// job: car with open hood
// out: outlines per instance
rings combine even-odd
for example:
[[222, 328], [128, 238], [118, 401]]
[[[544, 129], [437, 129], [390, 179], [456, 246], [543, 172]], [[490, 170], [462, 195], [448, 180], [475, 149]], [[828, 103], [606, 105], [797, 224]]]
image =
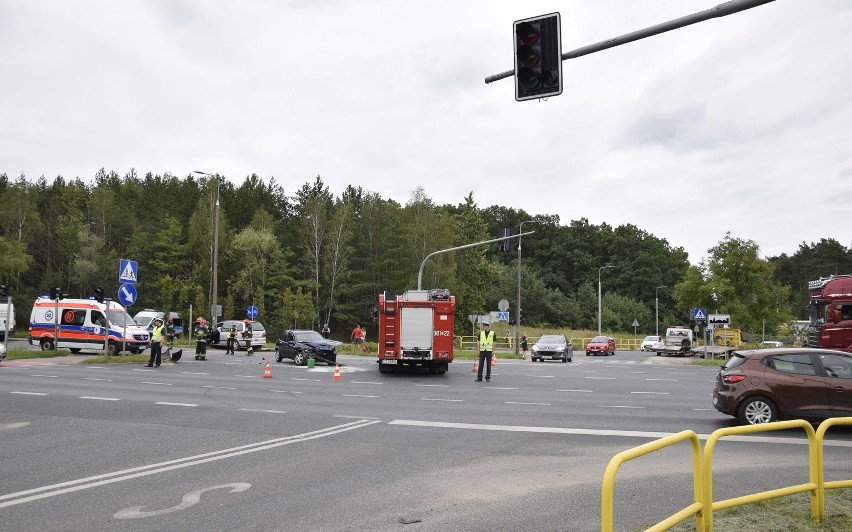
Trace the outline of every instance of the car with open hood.
[[285, 358], [293, 360], [296, 365], [303, 366], [312, 358], [317, 362], [324, 362], [330, 366], [336, 364], [337, 348], [342, 342], [331, 340], [326, 340], [319, 332], [312, 330], [284, 330], [276, 344], [276, 362], [282, 362]]

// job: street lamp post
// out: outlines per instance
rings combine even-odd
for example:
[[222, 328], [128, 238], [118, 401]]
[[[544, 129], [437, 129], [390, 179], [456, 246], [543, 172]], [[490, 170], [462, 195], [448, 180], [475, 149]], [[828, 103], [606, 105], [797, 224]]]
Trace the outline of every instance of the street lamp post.
[[211, 297], [211, 323], [215, 325], [217, 321], [217, 304], [218, 282], [218, 247], [219, 225], [219, 212], [220, 208], [219, 195], [219, 185], [220, 181], [218, 176], [205, 172], [197, 171], [193, 171], [193, 173], [210, 177], [216, 179], [216, 198], [214, 220], [214, 233], [213, 256], [212, 290]]
[[602, 312], [601, 297], [601, 273], [603, 269], [615, 267], [611, 265], [606, 265], [599, 268], [599, 272], [598, 295], [598, 335], [602, 334], [601, 333], [601, 316]]
[[521, 243], [524, 223], [539, 223], [535, 220], [527, 220], [520, 223], [518, 242], [517, 273], [517, 289], [515, 330], [514, 353], [515, 355], [519, 354], [520, 334], [521, 295]]
[[655, 303], [656, 325], [656, 330], [655, 334], [659, 337], [659, 316], [658, 293], [659, 288], [667, 288], [667, 285], [663, 285], [655, 287]]

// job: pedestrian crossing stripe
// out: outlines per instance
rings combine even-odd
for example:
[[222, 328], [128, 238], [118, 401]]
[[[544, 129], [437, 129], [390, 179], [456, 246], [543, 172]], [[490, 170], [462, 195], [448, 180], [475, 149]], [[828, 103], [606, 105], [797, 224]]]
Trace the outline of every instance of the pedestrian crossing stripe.
[[135, 282], [137, 281], [135, 272], [133, 266], [132, 262], [127, 261], [121, 274], [119, 278], [120, 281], [124, 281]]

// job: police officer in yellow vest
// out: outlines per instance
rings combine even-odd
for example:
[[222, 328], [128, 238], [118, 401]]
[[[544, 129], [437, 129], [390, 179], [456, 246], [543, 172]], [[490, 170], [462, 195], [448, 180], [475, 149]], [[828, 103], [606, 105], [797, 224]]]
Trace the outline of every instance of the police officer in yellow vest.
[[493, 352], [495, 336], [494, 332], [490, 330], [490, 322], [483, 322], [483, 329], [480, 333], [477, 343], [477, 350], [479, 353], [479, 358], [478, 371], [476, 381], [482, 381], [483, 366], [487, 368], [485, 380], [490, 382], [491, 372], [491, 363]]
[[149, 361], [146, 367], [159, 367], [161, 364], [161, 350], [164, 332], [163, 322], [162, 318], [154, 318], [151, 339], [151, 351]]

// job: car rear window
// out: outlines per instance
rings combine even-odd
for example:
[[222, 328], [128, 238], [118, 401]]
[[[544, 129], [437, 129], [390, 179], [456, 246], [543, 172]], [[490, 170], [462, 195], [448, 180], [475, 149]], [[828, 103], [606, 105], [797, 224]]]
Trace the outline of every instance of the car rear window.
[[723, 369], [729, 370], [735, 368], [743, 363], [747, 360], [747, 357], [739, 353], [734, 352], [730, 357], [723, 367]]
[[253, 321], [252, 323], [251, 321], [252, 330], [255, 331], [264, 331], [265, 329], [263, 325], [259, 322]]

